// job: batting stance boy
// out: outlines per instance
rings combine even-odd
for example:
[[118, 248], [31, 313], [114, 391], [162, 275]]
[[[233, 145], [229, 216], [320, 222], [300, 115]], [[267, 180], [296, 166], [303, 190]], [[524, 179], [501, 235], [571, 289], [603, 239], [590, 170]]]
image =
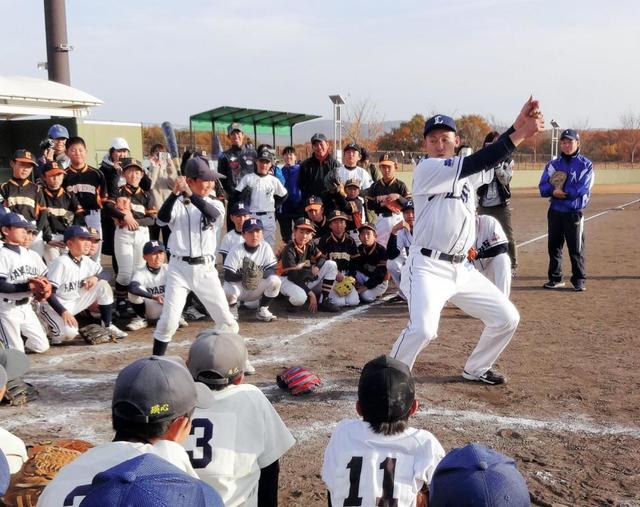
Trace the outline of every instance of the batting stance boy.
[[195, 156], [188, 161], [185, 167], [185, 176], [178, 177], [173, 191], [162, 206], [157, 215], [158, 225], [168, 225], [171, 230], [168, 246], [171, 256], [169, 264], [162, 314], [154, 332], [153, 354], [162, 356], [166, 351], [167, 347], [178, 327], [181, 315], [189, 292], [193, 291], [200, 300], [216, 324], [216, 329], [236, 333], [239, 329], [238, 324], [231, 313], [215, 267], [215, 258], [217, 231], [224, 221], [224, 205], [217, 199], [208, 197], [213, 190], [216, 178], [221, 176], [210, 168], [208, 160], [201, 156]]
[[468, 314], [482, 320], [486, 327], [464, 368], [463, 378], [492, 385], [505, 383], [504, 376], [491, 370], [493, 364], [514, 334], [519, 321], [518, 311], [503, 293], [467, 261], [467, 253], [475, 242], [475, 188], [480, 184], [490, 181], [493, 175], [489, 169], [510, 155], [518, 144], [544, 129], [544, 121], [537, 102], [531, 98], [524, 105], [513, 126], [496, 142], [465, 158], [453, 157], [460, 141], [453, 118], [437, 114], [426, 121], [424, 133], [426, 157], [415, 167], [413, 185], [413, 198], [415, 210], [414, 240], [401, 277], [401, 289], [408, 299], [410, 320], [392, 347], [391, 356], [403, 361], [412, 368], [419, 353], [436, 335], [441, 311], [445, 303], [449, 300]]

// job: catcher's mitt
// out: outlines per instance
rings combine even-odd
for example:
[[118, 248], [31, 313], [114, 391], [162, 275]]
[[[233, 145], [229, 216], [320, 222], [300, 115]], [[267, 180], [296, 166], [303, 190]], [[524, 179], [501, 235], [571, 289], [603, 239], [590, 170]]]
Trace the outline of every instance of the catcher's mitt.
[[47, 447], [55, 446], [83, 453], [89, 449], [95, 447], [92, 443], [82, 439], [75, 439], [71, 438], [69, 439], [57, 439], [38, 442], [28, 449], [28, 454], [29, 458], [32, 458]]
[[550, 176], [549, 181], [554, 188], [554, 190], [558, 190], [562, 191], [567, 178], [567, 173], [563, 171], [556, 171]]
[[115, 342], [116, 340], [112, 335], [110, 331], [106, 328], [97, 324], [89, 324], [79, 329], [79, 333], [82, 337], [88, 344], [95, 345], [110, 342]]
[[263, 276], [263, 269], [259, 266], [252, 260], [248, 257], [244, 257], [242, 267], [242, 285], [246, 290], [251, 291], [256, 290]]
[[18, 406], [23, 405], [37, 398], [38, 396], [38, 391], [34, 386], [25, 382], [20, 378], [15, 378], [8, 381], [6, 385], [6, 391], [2, 401], [3, 401], [12, 406]]
[[348, 276], [345, 276], [342, 281], [338, 282], [334, 284], [333, 288], [337, 295], [341, 297], [345, 297], [349, 295], [352, 291], [354, 289], [354, 285], [356, 280], [352, 277]]
[[44, 301], [48, 299], [51, 295], [53, 291], [52, 286], [50, 282], [46, 277], [40, 276], [34, 276], [28, 280], [28, 284], [29, 288], [33, 295], [36, 301]]
[[288, 391], [293, 395], [299, 395], [308, 394], [314, 391], [321, 383], [320, 379], [318, 377], [303, 366], [295, 366], [284, 370], [276, 377], [276, 381], [279, 387]]

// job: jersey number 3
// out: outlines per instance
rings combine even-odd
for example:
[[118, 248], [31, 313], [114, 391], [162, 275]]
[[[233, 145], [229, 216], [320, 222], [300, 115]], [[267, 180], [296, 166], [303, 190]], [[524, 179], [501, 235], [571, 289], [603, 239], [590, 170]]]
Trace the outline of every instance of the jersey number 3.
[[[387, 457], [380, 463], [379, 468], [383, 470], [382, 491], [382, 496], [376, 498], [375, 507], [398, 507], [398, 500], [394, 498], [394, 481], [396, 462], [396, 458]], [[363, 461], [363, 457], [352, 457], [346, 468], [350, 469], [350, 485], [348, 497], [343, 501], [343, 507], [357, 507], [362, 506], [363, 498], [358, 496]]]
[[191, 450], [187, 451], [192, 466], [196, 469], [201, 469], [206, 468], [212, 460], [212, 448], [210, 443], [213, 436], [213, 423], [209, 419], [203, 418], [195, 418], [192, 422], [191, 434], [194, 435], [197, 428], [202, 428], [203, 432], [201, 437], [196, 438], [195, 443], [196, 449], [200, 449], [201, 458], [194, 458], [194, 451]]

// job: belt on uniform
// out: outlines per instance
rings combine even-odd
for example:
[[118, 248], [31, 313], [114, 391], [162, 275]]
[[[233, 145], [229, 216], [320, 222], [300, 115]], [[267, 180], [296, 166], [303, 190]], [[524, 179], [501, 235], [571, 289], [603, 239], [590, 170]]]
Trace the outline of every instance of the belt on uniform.
[[185, 262], [191, 265], [195, 265], [204, 264], [208, 262], [211, 258], [211, 256], [206, 255], [208, 256], [190, 257], [185, 257], [175, 256], [176, 258]]
[[268, 214], [269, 213], [271, 212], [258, 212], [252, 213], [259, 216], [263, 216]]
[[454, 263], [460, 263], [464, 262], [467, 258], [467, 256], [462, 254], [458, 255], [452, 255], [424, 248], [423, 247], [420, 251], [422, 255], [444, 261]]
[[14, 304], [17, 306], [28, 304], [30, 301], [30, 297], [26, 297], [18, 300], [6, 299], [8, 298], [2, 298], [2, 301], [5, 302]]

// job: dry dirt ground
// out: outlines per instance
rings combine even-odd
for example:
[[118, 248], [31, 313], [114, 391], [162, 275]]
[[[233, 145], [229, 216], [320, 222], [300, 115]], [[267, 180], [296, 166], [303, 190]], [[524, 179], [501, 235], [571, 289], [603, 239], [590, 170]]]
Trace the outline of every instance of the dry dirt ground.
[[[482, 442], [515, 458], [528, 483], [534, 505], [640, 505], [640, 383], [636, 369], [640, 359], [637, 325], [640, 272], [637, 253], [640, 249], [640, 203], [617, 208], [639, 198], [638, 189], [598, 189], [585, 216], [594, 218], [586, 222], [588, 290], [582, 294], [567, 290], [550, 291], [540, 288], [546, 280], [546, 202], [531, 191], [517, 192], [513, 202], [516, 237], [519, 244], [520, 266], [511, 297], [522, 314], [518, 331], [496, 366], [508, 376], [508, 385], [493, 388], [461, 380], [461, 367], [481, 332], [481, 324], [452, 307], [443, 311], [438, 338], [420, 355], [414, 370], [421, 409], [411, 423], [434, 433], [447, 450], [471, 442]], [[254, 321], [252, 313], [241, 314], [241, 332], [246, 338], [258, 374], [248, 380], [264, 390], [298, 441], [282, 461], [280, 504], [284, 505], [326, 506], [326, 494], [319, 475], [324, 447], [338, 419], [355, 416], [355, 394], [360, 369], [367, 360], [387, 352], [407, 319], [404, 304], [381, 302], [335, 315], [287, 314], [280, 304], [274, 308], [280, 320], [267, 324]], [[52, 437], [83, 437], [99, 443], [111, 439], [109, 401], [116, 372], [126, 364], [151, 352], [150, 330], [142, 330], [119, 342], [91, 348], [80, 343], [55, 348], [43, 356], [31, 356], [33, 367], [27, 378], [40, 389], [40, 399], [22, 408], [1, 408], [1, 424], [29, 442]], [[293, 398], [278, 390], [273, 379], [282, 366], [304, 363], [322, 377], [323, 389], [308, 398]], [[169, 350], [185, 357], [190, 342], [199, 329], [211, 326], [203, 321], [178, 332]]]

